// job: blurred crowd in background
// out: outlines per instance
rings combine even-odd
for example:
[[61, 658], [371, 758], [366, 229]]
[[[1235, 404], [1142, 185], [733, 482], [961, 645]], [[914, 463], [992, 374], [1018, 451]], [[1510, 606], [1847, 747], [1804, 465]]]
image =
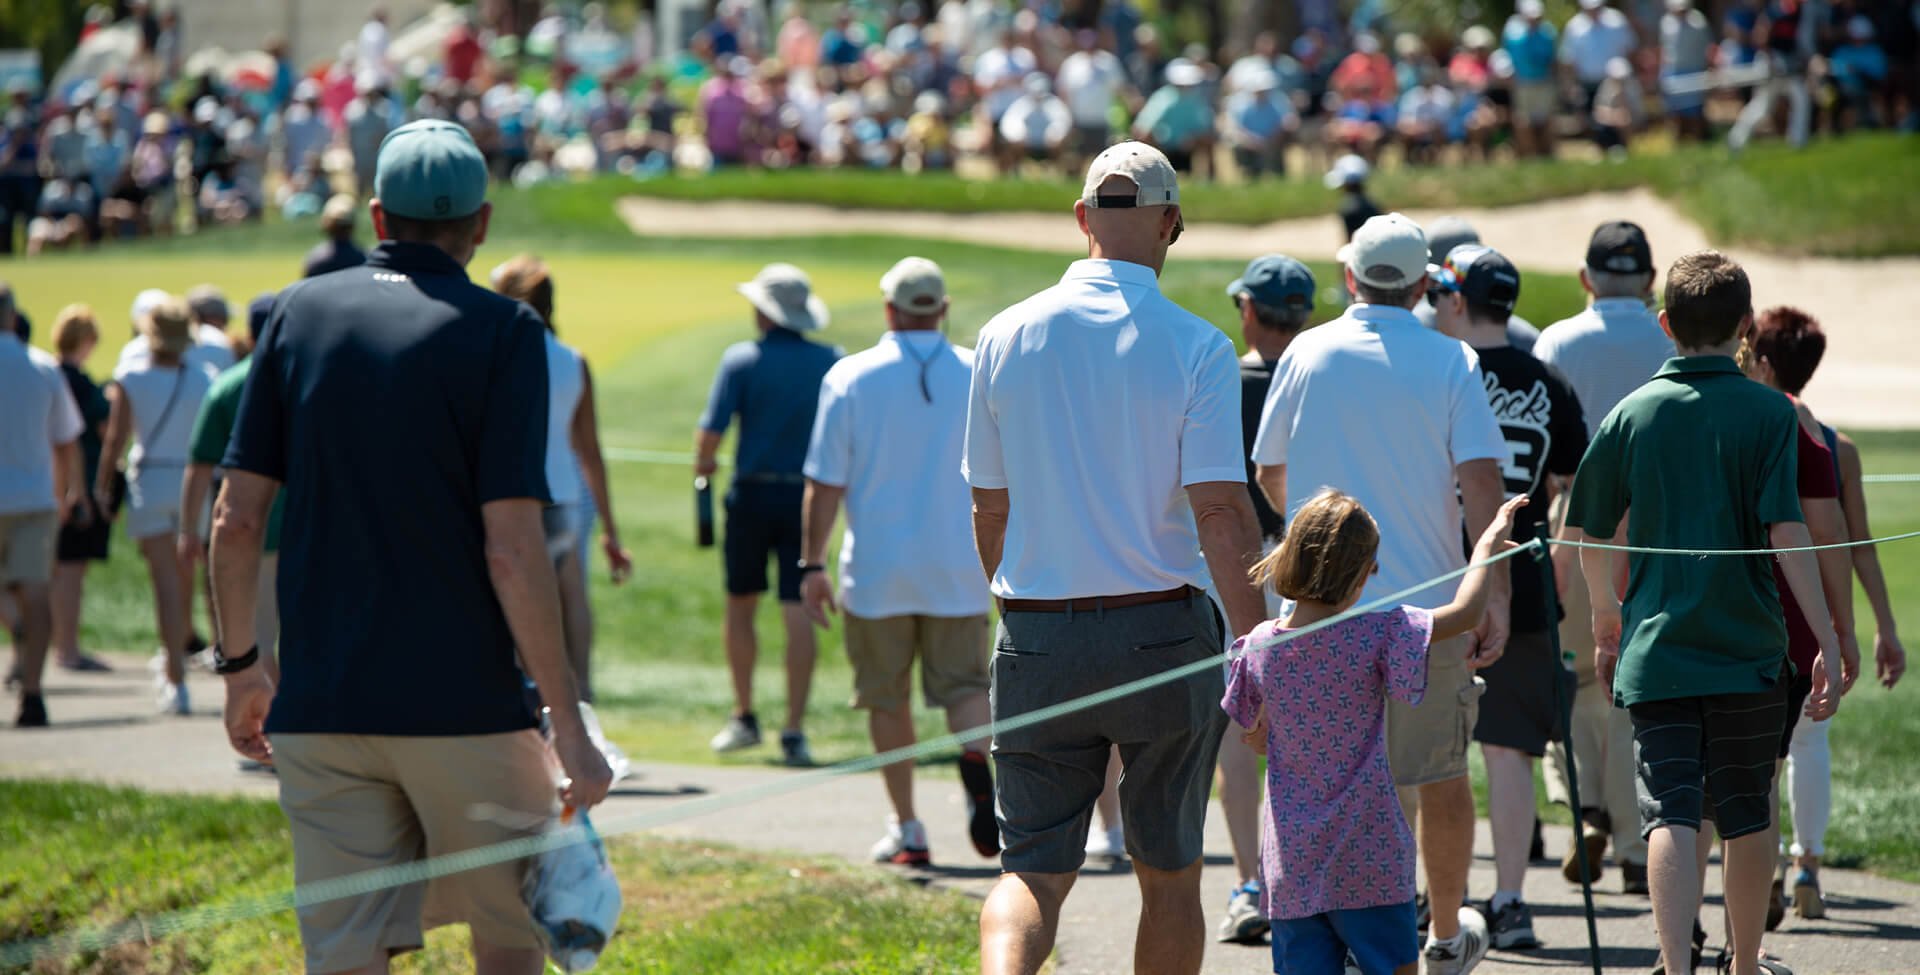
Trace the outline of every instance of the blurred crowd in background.
[[269, 38], [256, 53], [195, 52], [175, 12], [137, 1], [90, 7], [79, 50], [46, 85], [10, 84], [0, 136], [0, 252], [50, 249], [256, 219], [270, 207], [294, 218], [317, 214], [334, 191], [367, 193], [380, 139], [410, 118], [450, 118], [469, 128], [500, 179], [522, 184], [598, 170], [644, 175], [727, 166], [967, 169], [972, 176], [1016, 171], [1075, 172], [1103, 146], [1129, 136], [1156, 144], [1183, 170], [1203, 179], [1253, 180], [1324, 168], [1346, 154], [1416, 166], [1623, 148], [1651, 127], [1702, 140], [1724, 129], [1736, 149], [1761, 130], [1802, 142], [1815, 132], [1891, 126], [1920, 130], [1920, 1], [1884, 0], [1583, 0], [1562, 23], [1534, 0], [1445, 36], [1396, 30], [1384, 5], [1365, 3], [1344, 22], [1231, 40], [1217, 50], [1181, 39], [1128, 0], [1069, 6], [1053, 0], [877, 0], [844, 4], [721, 0], [687, 43], [664, 55], [648, 10], [609, 12], [599, 4], [555, 5], [516, 19], [510, 2], [443, 8], [416, 24], [393, 25], [379, 8], [324, 64], [291, 64], [284, 41]]

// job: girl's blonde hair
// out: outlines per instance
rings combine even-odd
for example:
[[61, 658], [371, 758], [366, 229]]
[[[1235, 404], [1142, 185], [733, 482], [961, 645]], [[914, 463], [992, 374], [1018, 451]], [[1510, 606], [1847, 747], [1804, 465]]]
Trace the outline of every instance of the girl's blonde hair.
[[1355, 498], [1330, 488], [1321, 490], [1296, 513], [1287, 526], [1283, 543], [1253, 566], [1249, 574], [1256, 585], [1290, 599], [1336, 604], [1347, 598], [1373, 569], [1380, 539], [1376, 522]]
[[58, 312], [52, 331], [55, 348], [62, 357], [68, 357], [76, 354], [82, 346], [89, 342], [98, 342], [99, 335], [96, 317], [90, 306], [83, 303], [75, 303], [64, 307]]

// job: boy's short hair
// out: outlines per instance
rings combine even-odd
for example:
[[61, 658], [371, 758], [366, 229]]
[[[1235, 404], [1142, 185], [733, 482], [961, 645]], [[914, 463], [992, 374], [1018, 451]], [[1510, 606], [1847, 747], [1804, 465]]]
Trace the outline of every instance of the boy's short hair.
[[1254, 566], [1250, 575], [1258, 587], [1269, 588], [1285, 598], [1336, 604], [1346, 599], [1373, 569], [1380, 539], [1377, 524], [1356, 498], [1328, 487], [1314, 496], [1290, 520], [1283, 543]]
[[1744, 268], [1724, 254], [1713, 249], [1686, 254], [1674, 262], [1667, 275], [1664, 298], [1668, 326], [1677, 344], [1689, 348], [1703, 348], [1724, 343], [1734, 338], [1751, 311], [1751, 285]]
[[1754, 354], [1768, 362], [1781, 389], [1788, 393], [1797, 395], [1802, 391], [1822, 360], [1826, 346], [1826, 337], [1817, 320], [1802, 310], [1788, 306], [1777, 306], [1761, 312], [1757, 317], [1750, 338]]

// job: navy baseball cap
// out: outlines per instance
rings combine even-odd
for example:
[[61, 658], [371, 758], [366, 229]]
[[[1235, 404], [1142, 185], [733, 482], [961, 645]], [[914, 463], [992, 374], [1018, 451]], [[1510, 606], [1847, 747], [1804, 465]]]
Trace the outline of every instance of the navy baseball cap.
[[438, 119], [421, 119], [402, 126], [386, 135], [377, 156], [374, 192], [385, 212], [415, 220], [452, 220], [472, 215], [484, 205], [488, 180], [487, 164], [464, 126]]
[[1592, 235], [1586, 257], [1586, 266], [1592, 270], [1625, 274], [1641, 274], [1654, 270], [1650, 246], [1643, 229], [1636, 224], [1625, 221], [1615, 221], [1601, 224]]
[[1497, 251], [1479, 244], [1464, 244], [1452, 249], [1441, 269], [1451, 273], [1455, 287], [1470, 306], [1490, 307], [1510, 314], [1514, 309], [1520, 290], [1520, 273], [1511, 261]]
[[1316, 284], [1311, 271], [1300, 261], [1283, 255], [1271, 254], [1258, 257], [1251, 261], [1241, 276], [1227, 287], [1227, 294], [1232, 298], [1246, 292], [1257, 305], [1275, 308], [1312, 310]]

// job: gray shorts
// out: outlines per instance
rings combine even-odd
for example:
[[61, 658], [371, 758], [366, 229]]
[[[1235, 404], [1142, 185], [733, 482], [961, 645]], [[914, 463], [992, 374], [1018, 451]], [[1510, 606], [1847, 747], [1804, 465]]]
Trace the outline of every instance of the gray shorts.
[[[1103, 788], [1110, 746], [1118, 746], [1125, 769], [1119, 791], [1128, 855], [1151, 868], [1170, 871], [1185, 868], [1200, 858], [1212, 772], [1227, 720], [1220, 703], [1225, 691], [1221, 668], [1208, 667], [1188, 677], [1034, 725], [998, 733], [992, 747], [998, 769], [997, 808], [1003, 843], [1002, 868], [1009, 872], [1070, 873], [1081, 868], [1092, 809]], [[992, 660], [991, 714], [999, 721], [1218, 655], [1223, 644], [1223, 627], [1209, 598], [1198, 592], [1188, 600], [1096, 612], [1010, 612], [1003, 615]]]

